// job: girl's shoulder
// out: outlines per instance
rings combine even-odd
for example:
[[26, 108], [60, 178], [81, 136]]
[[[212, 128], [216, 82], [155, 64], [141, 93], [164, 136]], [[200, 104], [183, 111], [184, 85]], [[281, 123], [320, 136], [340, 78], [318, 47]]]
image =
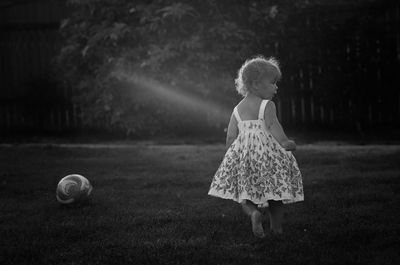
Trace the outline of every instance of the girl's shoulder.
[[251, 100], [242, 99], [242, 100], [234, 107], [238, 109], [240, 108], [242, 110], [249, 109], [251, 110], [255, 108], [256, 105], [257, 107], [260, 103], [259, 101]]
[[271, 100], [268, 100], [265, 106], [265, 110], [264, 113], [272, 113], [270, 112], [275, 113], [276, 111], [276, 107], [275, 103]]

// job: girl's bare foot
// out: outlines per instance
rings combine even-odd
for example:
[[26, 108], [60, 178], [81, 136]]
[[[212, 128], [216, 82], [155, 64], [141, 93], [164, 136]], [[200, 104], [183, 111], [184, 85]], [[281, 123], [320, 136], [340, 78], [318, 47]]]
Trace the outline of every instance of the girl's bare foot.
[[254, 236], [258, 237], [259, 238], [264, 238], [265, 236], [265, 234], [262, 225], [262, 216], [260, 212], [256, 210], [257, 211], [253, 211], [251, 215], [252, 229]]

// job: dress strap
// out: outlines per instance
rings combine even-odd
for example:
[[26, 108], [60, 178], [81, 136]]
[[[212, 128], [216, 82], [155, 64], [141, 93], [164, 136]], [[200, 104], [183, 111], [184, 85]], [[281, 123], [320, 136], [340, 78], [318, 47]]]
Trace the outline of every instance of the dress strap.
[[263, 100], [260, 105], [259, 114], [258, 119], [264, 119], [264, 114], [266, 105], [268, 101], [269, 100]]
[[238, 122], [242, 120], [241, 119], [237, 110], [237, 108], [235, 105], [234, 110], [233, 112]]

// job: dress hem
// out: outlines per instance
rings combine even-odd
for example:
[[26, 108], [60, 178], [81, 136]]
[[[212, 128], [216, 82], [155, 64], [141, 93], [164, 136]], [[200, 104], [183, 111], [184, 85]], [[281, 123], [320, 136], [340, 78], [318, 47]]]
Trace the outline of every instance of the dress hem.
[[251, 201], [259, 207], [257, 208], [262, 208], [269, 207], [268, 200], [281, 200], [283, 204], [290, 204], [298, 202], [304, 201], [304, 196], [299, 196], [299, 197], [295, 199], [292, 197], [288, 198], [282, 197], [277, 196], [265, 197], [262, 199], [258, 199], [252, 198], [248, 196], [245, 196], [240, 199], [237, 199], [231, 196], [227, 196], [217, 192], [210, 190], [208, 193], [209, 196], [215, 197], [223, 199], [232, 200], [238, 203], [240, 203], [244, 200], [249, 200]]

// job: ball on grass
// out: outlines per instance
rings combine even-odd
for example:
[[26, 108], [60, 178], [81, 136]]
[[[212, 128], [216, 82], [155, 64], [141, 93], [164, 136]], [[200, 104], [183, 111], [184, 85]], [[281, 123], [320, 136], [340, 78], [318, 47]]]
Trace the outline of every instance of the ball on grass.
[[57, 201], [63, 204], [69, 204], [85, 200], [89, 197], [93, 188], [89, 181], [81, 175], [77, 174], [71, 174], [66, 176], [60, 180], [57, 187], [56, 194]]

